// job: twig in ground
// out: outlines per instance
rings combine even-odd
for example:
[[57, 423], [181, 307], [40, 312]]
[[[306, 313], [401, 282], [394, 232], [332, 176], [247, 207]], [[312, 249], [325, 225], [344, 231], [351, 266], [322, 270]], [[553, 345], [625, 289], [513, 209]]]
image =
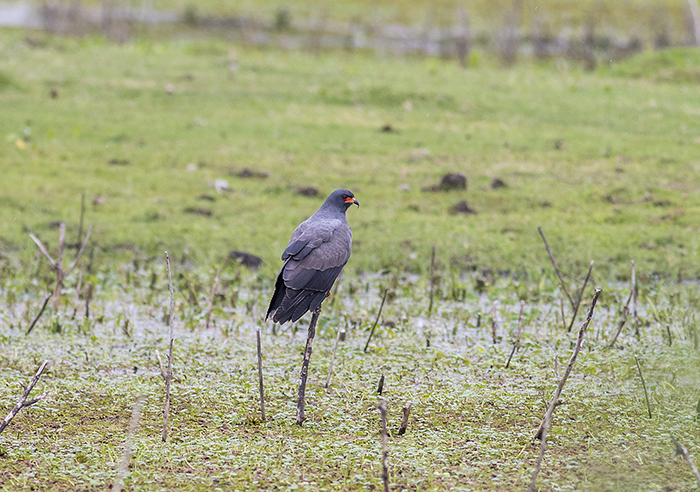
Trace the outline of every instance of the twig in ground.
[[435, 282], [434, 278], [435, 262], [435, 245], [433, 242], [431, 250], [431, 261], [429, 283], [430, 281], [429, 297], [429, 301], [428, 316], [430, 316], [432, 312], [434, 296], [434, 286]]
[[386, 289], [383, 295], [381, 304], [374, 322], [371, 329], [365, 346], [363, 350], [366, 353], [379, 319], [381, 315], [384, 304], [388, 293], [388, 289]]
[[0, 424], [0, 434], [7, 427], [12, 420], [22, 408], [30, 406], [45, 398], [47, 394], [42, 394], [35, 398], [28, 400], [29, 395], [36, 385], [49, 362], [48, 360], [44, 361], [28, 385], [24, 388], [24, 392], [13, 409], [8, 414]]
[[388, 456], [387, 429], [387, 404], [386, 400], [382, 400], [378, 406], [381, 415], [382, 425], [382, 477], [384, 489], [384, 492], [388, 492], [389, 490]]
[[508, 369], [513, 356], [515, 352], [519, 349], [521, 340], [522, 328], [522, 320], [524, 309], [524, 301], [520, 300], [520, 308], [518, 326], [517, 334], [515, 343], [509, 357], [505, 368]]
[[402, 410], [403, 414], [402, 421], [400, 427], [398, 431], [398, 435], [401, 436], [405, 434], [407, 429], [409, 417], [412, 405], [412, 401], [408, 401]]
[[172, 370], [173, 348], [174, 339], [173, 322], [174, 300], [174, 294], [169, 256], [167, 251], [165, 251], [165, 257], [168, 277], [170, 297], [169, 320], [169, 345], [168, 366], [165, 379], [166, 391], [163, 416], [164, 416], [162, 435], [162, 442], [166, 442], [168, 433], [168, 423], [170, 403], [170, 392], [172, 377]]
[[560, 305], [562, 321], [562, 325], [565, 329], [566, 327], [566, 319], [564, 307], [564, 303], [563, 296], [560, 291], [560, 295], [559, 297], [560, 301]]
[[133, 439], [140, 422], [142, 410], [147, 396], [143, 394], [137, 398], [132, 411], [127, 437], [125, 441], [122, 457], [119, 464], [116, 478], [111, 489], [112, 492], [120, 492], [123, 487], [124, 476], [128, 470], [129, 463], [132, 453]]
[[698, 485], [700, 488], [700, 473], [697, 468], [688, 451], [674, 436], [670, 436], [674, 444], [675, 448], [676, 455], [682, 455], [690, 467], [694, 475]]
[[[558, 384], [552, 399], [547, 410], [550, 416], [558, 402], [564, 386], [570, 374], [577, 357], [583, 344], [584, 336], [587, 329], [591, 321], [597, 301], [601, 292], [601, 288], [596, 288], [595, 292], [586, 320], [579, 331], [575, 347], [569, 362], [562, 376], [558, 380]], [[537, 438], [542, 438], [542, 433], [545, 421], [543, 421], [534, 437]]]
[[638, 339], [640, 335], [639, 330], [639, 321], [637, 309], [637, 304], [638, 292], [636, 288], [635, 264], [633, 259], [631, 262], [631, 283], [633, 295], [632, 298], [632, 303], [633, 323], [635, 331], [635, 335]]
[[260, 405], [261, 417], [263, 423], [266, 419], [265, 410], [263, 378], [262, 363], [261, 340], [261, 336], [260, 327], [256, 326], [257, 352], [258, 369], [259, 383]]
[[651, 410], [649, 398], [646, 386], [639, 361], [636, 355], [634, 355], [634, 357], [642, 383], [647, 407], [650, 420], [652, 417], [652, 412]]
[[331, 358], [329, 366], [329, 370], [328, 375], [325, 386], [325, 389], [328, 389], [329, 387], [332, 374], [334, 361], [337, 349], [341, 336], [344, 332], [344, 328], [339, 328], [336, 339]]
[[312, 345], [315, 337], [316, 327], [321, 310], [321, 305], [315, 310], [313, 312], [311, 320], [308, 330], [307, 338], [300, 375], [300, 383], [298, 389], [297, 414], [296, 419], [296, 425], [301, 426], [305, 420], [305, 392], [308, 373], [308, 369], [312, 352]]
[[90, 304], [93, 293], [93, 286], [92, 282], [89, 282], [87, 287], [87, 291], [85, 303], [85, 318], [89, 320], [90, 314]]
[[567, 331], [570, 332], [572, 328], [575, 321], [578, 310], [588, 282], [590, 278], [594, 262], [595, 261], [591, 260], [588, 272], [580, 292], [577, 298], [572, 317]]
[[616, 332], [612, 340], [609, 345], [609, 347], [613, 347], [621, 332], [624, 326], [629, 313], [629, 305], [632, 298], [634, 294], [633, 290], [631, 290], [627, 300], [624, 307]]
[[377, 394], [380, 396], [382, 396], [384, 388], [385, 377], [384, 374], [381, 374], [378, 384], [377, 390]]
[[565, 281], [560, 271], [556, 260], [549, 246], [545, 235], [541, 227], [538, 227], [538, 231], [541, 236], [543, 240], [551, 261], [554, 267], [556, 273], [561, 283], [562, 287], [568, 298], [573, 308], [575, 305], [574, 301], [567, 289]]
[[49, 292], [46, 296], [38, 313], [35, 317], [27, 330], [26, 335], [29, 335], [40, 318], [44, 311], [47, 305], [49, 300], [53, 294], [53, 292]]

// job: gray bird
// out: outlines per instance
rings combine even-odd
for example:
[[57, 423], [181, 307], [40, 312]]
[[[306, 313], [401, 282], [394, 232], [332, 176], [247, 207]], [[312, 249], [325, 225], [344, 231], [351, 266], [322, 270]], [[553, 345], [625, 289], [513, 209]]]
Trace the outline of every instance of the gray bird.
[[284, 263], [277, 277], [275, 288], [266, 316], [266, 320], [271, 317], [274, 322], [282, 324], [288, 321], [296, 322], [308, 311], [315, 311], [329, 294], [331, 287], [351, 255], [352, 232], [347, 222], [345, 212], [353, 204], [360, 205], [351, 191], [344, 189], [339, 189], [330, 194], [323, 204], [311, 217], [300, 224], [293, 233], [289, 243], [282, 256]]

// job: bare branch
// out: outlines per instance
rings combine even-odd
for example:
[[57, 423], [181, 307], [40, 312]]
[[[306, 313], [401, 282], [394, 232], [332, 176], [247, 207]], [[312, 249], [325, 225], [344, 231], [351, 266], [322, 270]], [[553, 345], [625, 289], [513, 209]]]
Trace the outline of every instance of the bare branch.
[[538, 231], [540, 234], [543, 240], [551, 261], [554, 267], [555, 271], [559, 278], [563, 289], [570, 302], [572, 307], [574, 307], [575, 303], [572, 297], [568, 291], [566, 285], [565, 281], [560, 271], [556, 260], [550, 248], [545, 235], [541, 227], [538, 227]]
[[647, 407], [650, 420], [652, 417], [652, 412], [651, 410], [649, 398], [646, 386], [643, 376], [640, 364], [637, 356], [635, 354], [634, 357], [642, 383]]
[[382, 477], [384, 489], [384, 492], [389, 492], [389, 484], [388, 461], [388, 450], [387, 437], [388, 433], [387, 428], [387, 404], [386, 400], [382, 400], [378, 406], [381, 415], [382, 425]]
[[91, 225], [88, 230], [86, 237], [80, 248], [80, 249], [73, 262], [68, 269], [65, 274], [66, 277], [71, 273], [76, 266], [82, 255], [87, 245], [90, 238], [93, 226]]
[[22, 408], [32, 405], [45, 398], [46, 394], [42, 394], [32, 400], [28, 400], [29, 395], [39, 380], [49, 362], [47, 359], [42, 364], [30, 382], [26, 387], [23, 385], [24, 390], [22, 395], [13, 409], [8, 414], [0, 424], [0, 433], [7, 427], [12, 420]]
[[165, 379], [166, 387], [166, 396], [164, 408], [164, 419], [162, 435], [162, 441], [166, 443], [168, 431], [168, 422], [170, 403], [170, 390], [172, 378], [172, 370], [173, 348], [174, 339], [173, 322], [174, 300], [174, 294], [169, 256], [167, 251], [165, 251], [165, 258], [168, 275], [170, 298], [169, 323], [169, 346], [168, 367]]
[[514, 345], [507, 362], [505, 368], [508, 369], [513, 356], [515, 352], [519, 349], [521, 341], [522, 327], [522, 321], [524, 309], [524, 302], [522, 299], [520, 302], [520, 309], [518, 325], [517, 336]]
[[382, 301], [376, 317], [371, 329], [365, 346], [363, 350], [366, 353], [374, 332], [379, 319], [388, 293], [388, 289], [386, 289], [382, 298]]
[[29, 335], [40, 318], [44, 311], [47, 305], [49, 300], [53, 294], [53, 292], [48, 292], [43, 302], [40, 310], [30, 325], [25, 335]]
[[312, 345], [315, 337], [316, 327], [321, 310], [321, 304], [317, 309], [313, 311], [311, 321], [308, 329], [307, 338], [300, 375], [300, 383], [298, 389], [297, 411], [296, 424], [297, 425], [301, 426], [305, 420], [305, 392], [308, 373], [308, 369], [312, 352]]
[[694, 475], [699, 487], [700, 487], [700, 473], [697, 468], [694, 462], [688, 452], [687, 448], [681, 444], [674, 436], [671, 436], [673, 442], [676, 449], [676, 455], [682, 455], [690, 467]]
[[578, 296], [572, 317], [567, 331], [570, 332], [575, 321], [578, 310], [588, 282], [590, 278], [594, 262], [595, 261], [591, 260], [588, 272], [585, 278], [584, 283]]
[[58, 267], [56, 262], [50, 255], [44, 246], [41, 242], [37, 237], [30, 233], [29, 235], [34, 241], [36, 243], [40, 250], [46, 257], [50, 262], [53, 267], [57, 269]]

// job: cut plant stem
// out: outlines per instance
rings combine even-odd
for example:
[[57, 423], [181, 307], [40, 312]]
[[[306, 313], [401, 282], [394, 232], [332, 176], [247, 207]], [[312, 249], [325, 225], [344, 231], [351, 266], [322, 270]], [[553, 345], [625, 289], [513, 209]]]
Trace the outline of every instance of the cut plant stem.
[[367, 341], [363, 350], [366, 353], [372, 338], [379, 319], [381, 315], [384, 304], [388, 293], [388, 288], [384, 292], [380, 306], [376, 317], [369, 334]]
[[524, 303], [523, 299], [520, 302], [520, 309], [519, 316], [517, 333], [516, 340], [514, 344], [506, 365], [505, 368], [508, 369], [513, 356], [515, 352], [519, 349], [521, 341], [522, 327], [522, 321], [524, 309]]
[[257, 350], [258, 371], [259, 381], [260, 407], [262, 421], [266, 421], [265, 407], [264, 396], [263, 375], [262, 364], [261, 341], [261, 336], [260, 327], [256, 326]]
[[651, 419], [652, 417], [652, 413], [648, 394], [644, 378], [642, 372], [640, 364], [637, 356], [635, 354], [634, 357], [642, 383], [645, 396], [646, 403], [648, 411], [649, 418]]
[[45, 298], [39, 311], [33, 320], [28, 329], [25, 335], [29, 335], [38, 321], [42, 315], [47, 305], [49, 300], [52, 296], [54, 292], [49, 292], [45, 297]]
[[567, 331], [570, 332], [575, 321], [578, 310], [588, 282], [590, 278], [592, 270], [594, 263], [593, 259], [590, 263], [587, 275], [586, 276], [583, 285], [577, 298], [572, 317]]
[[403, 415], [402, 420], [400, 427], [398, 431], [398, 435], [401, 436], [405, 434], [407, 430], [408, 422], [412, 405], [412, 401], [408, 401], [402, 410]]
[[377, 389], [377, 394], [380, 396], [382, 396], [384, 388], [385, 377], [384, 374], [381, 374], [378, 384]]
[[162, 435], [162, 441], [166, 443], [168, 432], [168, 423], [170, 403], [170, 393], [172, 377], [172, 369], [173, 349], [174, 339], [173, 322], [174, 300], [174, 294], [169, 256], [167, 251], [165, 251], [165, 257], [168, 276], [170, 298], [169, 317], [168, 325], [169, 327], [169, 345], [168, 366], [165, 379], [166, 391], [163, 418], [164, 416]]
[[305, 392], [308, 373], [308, 369], [312, 352], [312, 345], [315, 337], [316, 327], [321, 310], [321, 305], [315, 310], [313, 312], [311, 320], [308, 330], [307, 338], [300, 375], [300, 383], [298, 389], [296, 425], [301, 426], [306, 419], [305, 416]]
[[388, 434], [387, 427], [387, 404], [386, 400], [382, 400], [378, 407], [380, 412], [382, 424], [382, 479], [384, 488], [384, 492], [389, 492], [389, 484], [388, 461], [388, 447], [387, 438]]
[[556, 273], [561, 283], [563, 289], [573, 308], [575, 304], [573, 299], [567, 289], [566, 284], [562, 275], [560, 271], [556, 260], [550, 248], [545, 235], [541, 227], [538, 227], [538, 231], [542, 238], [544, 242], [547, 251]]

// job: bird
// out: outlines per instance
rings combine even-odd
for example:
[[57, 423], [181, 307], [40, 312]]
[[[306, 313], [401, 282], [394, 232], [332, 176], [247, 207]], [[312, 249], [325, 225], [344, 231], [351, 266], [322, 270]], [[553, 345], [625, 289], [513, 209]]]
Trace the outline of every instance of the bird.
[[281, 258], [284, 262], [276, 279], [275, 288], [265, 319], [271, 318], [273, 322], [281, 324], [291, 321], [296, 322], [307, 312], [317, 310], [328, 295], [333, 284], [347, 262], [351, 254], [352, 232], [346, 219], [346, 211], [352, 204], [359, 205], [352, 192], [346, 189], [338, 189], [331, 193], [320, 208], [310, 217], [299, 225], [292, 234], [290, 241]]

